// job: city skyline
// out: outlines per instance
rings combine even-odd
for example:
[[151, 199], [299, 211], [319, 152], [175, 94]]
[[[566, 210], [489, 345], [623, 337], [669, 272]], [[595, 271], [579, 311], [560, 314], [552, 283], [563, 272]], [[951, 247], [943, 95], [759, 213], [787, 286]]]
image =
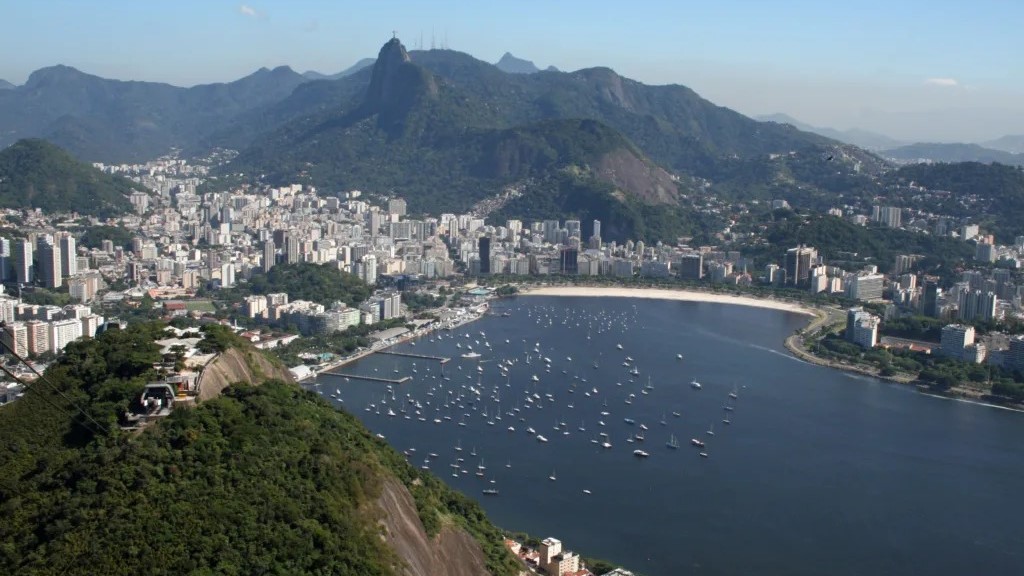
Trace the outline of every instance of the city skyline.
[[737, 0], [706, 5], [649, 1], [630, 4], [629, 10], [607, 4], [525, 2], [514, 5], [461, 6], [451, 2], [422, 6], [404, 1], [371, 5], [316, 2], [152, 2], [142, 5], [116, 0], [98, 6], [66, 2], [43, 2], [9, 6], [0, 50], [20, 56], [0, 64], [0, 78], [20, 85], [33, 70], [62, 63], [92, 74], [113, 79], [157, 81], [183, 86], [235, 80], [263, 67], [287, 65], [298, 71], [333, 73], [374, 54], [394, 30], [408, 48], [448, 47], [494, 63], [507, 51], [544, 67], [553, 65], [565, 71], [602, 65], [647, 84], [683, 84], [714, 102], [753, 116], [781, 112], [813, 125], [873, 130], [902, 140], [981, 141], [1024, 131], [1022, 66], [1007, 57], [1023, 47], [1012, 26], [1024, 13], [1024, 7], [993, 0], [976, 4], [968, 14], [951, 2], [904, 2], [896, 7], [873, 1], [852, 6], [793, 1], [769, 7]]

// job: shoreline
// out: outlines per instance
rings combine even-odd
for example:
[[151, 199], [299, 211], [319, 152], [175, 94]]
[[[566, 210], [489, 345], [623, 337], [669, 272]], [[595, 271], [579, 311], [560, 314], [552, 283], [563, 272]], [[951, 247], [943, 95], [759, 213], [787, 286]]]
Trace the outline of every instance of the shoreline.
[[918, 380], [905, 374], [882, 376], [877, 370], [870, 367], [830, 360], [818, 357], [804, 348], [803, 343], [805, 335], [813, 335], [826, 326], [829, 320], [829, 313], [821, 307], [813, 307], [793, 302], [753, 296], [719, 294], [701, 291], [681, 289], [565, 286], [536, 287], [521, 291], [517, 296], [588, 297], [612, 297], [653, 299], [737, 305], [795, 313], [811, 316], [807, 325], [796, 334], [788, 336], [784, 341], [784, 346], [794, 358], [807, 363], [901, 385], [912, 386], [922, 395], [992, 408], [1002, 409], [1024, 413], [1024, 407], [1010, 404], [1001, 404], [973, 399], [952, 393], [944, 394], [930, 390], [923, 391], [914, 383]]
[[360, 350], [351, 355], [328, 362], [314, 367], [309, 374], [301, 378], [296, 378], [296, 382], [301, 383], [316, 380], [319, 376], [330, 372], [397, 345], [424, 337], [436, 331], [443, 330], [451, 330], [478, 320], [484, 316], [487, 310], [475, 312], [468, 314], [457, 322], [449, 323], [434, 322], [416, 330], [412, 331], [397, 338], [392, 342], [376, 347]]
[[725, 294], [687, 289], [598, 287], [576, 286], [548, 286], [550, 287], [529, 288], [518, 293], [517, 296], [591, 297], [610, 297], [652, 299], [678, 301], [737, 305], [782, 311], [806, 315], [817, 316], [815, 310], [808, 306], [789, 301], [754, 296]]

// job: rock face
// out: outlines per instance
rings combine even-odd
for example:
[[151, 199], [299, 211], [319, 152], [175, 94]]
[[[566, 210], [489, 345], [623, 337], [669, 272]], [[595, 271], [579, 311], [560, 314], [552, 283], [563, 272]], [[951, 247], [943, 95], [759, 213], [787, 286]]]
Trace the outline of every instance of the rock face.
[[398, 121], [422, 98], [433, 98], [437, 96], [438, 88], [433, 76], [427, 71], [412, 63], [408, 53], [397, 38], [393, 38], [382, 47], [372, 69], [371, 79], [365, 97], [362, 111], [364, 115], [379, 114], [381, 125], [387, 125]]
[[679, 199], [679, 191], [670, 174], [660, 167], [641, 158], [625, 149], [620, 149], [604, 155], [595, 167], [596, 175], [602, 180], [613, 184], [617, 189], [627, 191], [648, 204], [677, 204]]
[[476, 576], [488, 573], [483, 552], [475, 540], [463, 529], [450, 524], [444, 526], [436, 537], [430, 538], [426, 533], [419, 517], [411, 493], [395, 478], [386, 478], [378, 502], [383, 513], [381, 521], [386, 541], [405, 564], [399, 570], [405, 576]]
[[272, 364], [266, 357], [253, 350], [241, 350], [232, 348], [219, 355], [204, 369], [199, 382], [199, 402], [216, 397], [228, 386], [236, 382], [259, 383], [267, 379], [276, 379], [286, 382], [294, 382], [293, 378], [286, 368]]

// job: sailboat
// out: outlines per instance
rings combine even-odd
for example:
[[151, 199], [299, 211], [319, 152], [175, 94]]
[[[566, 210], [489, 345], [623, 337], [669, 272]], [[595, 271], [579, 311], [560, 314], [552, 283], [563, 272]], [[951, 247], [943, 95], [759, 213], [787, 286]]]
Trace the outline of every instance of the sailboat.
[[714, 436], [715, 434], [713, 428], [713, 422], [706, 432], [707, 435]]
[[551, 481], [555, 481], [557, 480], [555, 471], [553, 468], [552, 474], [547, 478]]
[[676, 449], [680, 446], [679, 445], [677, 438], [673, 435], [671, 435], [669, 440], [666, 444], [667, 447], [672, 449]]
[[733, 391], [728, 394], [729, 398], [734, 399], [738, 399], [737, 386], [734, 385]]

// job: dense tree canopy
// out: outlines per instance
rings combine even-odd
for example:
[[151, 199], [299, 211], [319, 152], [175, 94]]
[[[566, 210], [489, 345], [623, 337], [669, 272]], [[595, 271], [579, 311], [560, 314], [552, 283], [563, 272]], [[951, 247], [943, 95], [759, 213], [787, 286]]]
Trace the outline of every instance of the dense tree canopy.
[[[65, 397], [45, 387], [33, 387], [25, 397], [0, 410], [0, 433], [5, 441], [0, 456], [0, 498], [5, 519], [0, 525], [0, 574], [134, 575], [139, 574], [394, 574], [397, 558], [381, 538], [374, 503], [386, 478], [394, 478], [410, 489], [424, 524], [433, 535], [447, 522], [464, 527], [481, 542], [490, 571], [501, 576], [518, 573], [516, 562], [503, 547], [501, 537], [475, 502], [449, 489], [429, 473], [419, 471], [347, 413], [338, 411], [312, 393], [286, 383], [235, 384], [220, 397], [192, 409], [181, 409], [139, 434], [127, 434], [115, 425], [116, 417], [139, 392], [161, 355], [153, 340], [162, 334], [163, 324], [137, 324], [69, 345], [67, 354], [46, 372], [47, 378]], [[69, 399], [98, 422], [99, 427], [77, 414]]]
[[274, 266], [267, 274], [255, 273], [248, 284], [248, 289], [255, 294], [264, 294], [282, 292], [288, 293], [291, 300], [308, 300], [327, 305], [339, 300], [350, 306], [358, 305], [370, 295], [371, 288], [356, 276], [342, 271], [331, 265], [320, 265], [305, 262], [293, 264], [281, 264]]

